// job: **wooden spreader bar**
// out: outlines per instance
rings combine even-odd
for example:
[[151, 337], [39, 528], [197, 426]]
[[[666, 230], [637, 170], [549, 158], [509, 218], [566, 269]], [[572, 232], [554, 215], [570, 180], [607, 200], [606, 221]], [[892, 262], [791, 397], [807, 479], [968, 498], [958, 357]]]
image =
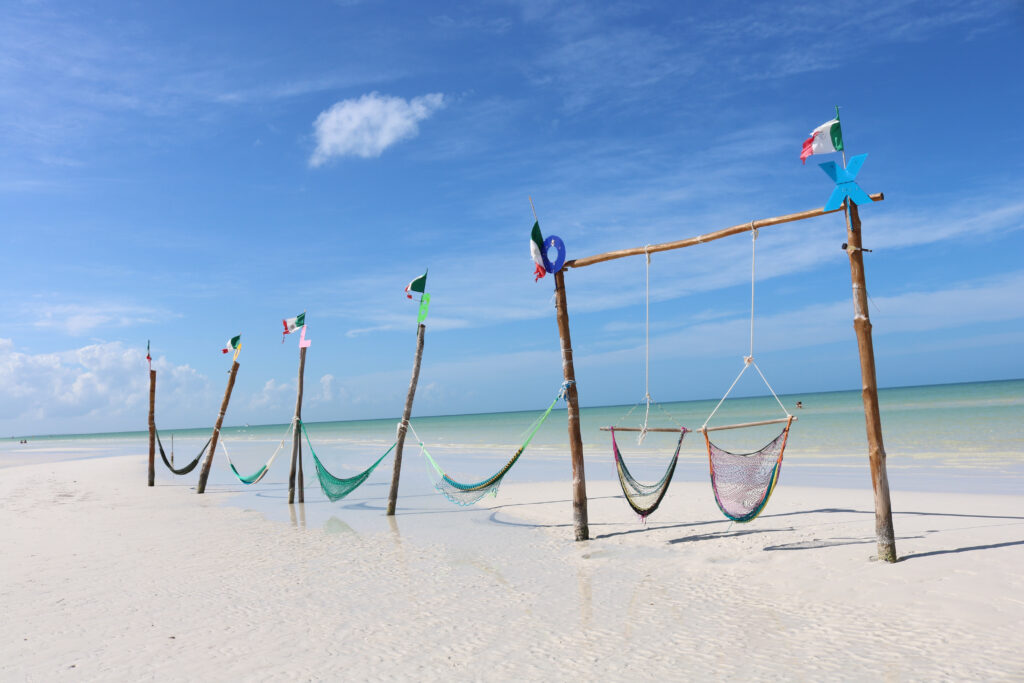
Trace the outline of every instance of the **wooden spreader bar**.
[[[694, 246], [726, 237], [764, 227], [772, 226], [838, 212], [843, 210], [826, 211], [822, 208], [781, 216], [751, 221], [687, 239], [627, 249], [566, 261], [564, 268], [578, 268], [629, 256], [647, 254]], [[872, 200], [876, 202], [885, 200], [883, 192], [870, 195]]]
[[790, 418], [781, 418], [769, 420], [749, 422], [703, 428], [700, 428], [694, 431], [701, 432], [707, 432], [718, 431], [757, 426], [783, 423], [798, 421], [797, 417], [794, 416]]
[[612, 427], [608, 426], [606, 427], [601, 427], [599, 431], [610, 431], [614, 428], [615, 431], [628, 432], [638, 432], [645, 431], [651, 433], [657, 433], [661, 432], [668, 433], [677, 433], [681, 431], [691, 431], [691, 430], [680, 428], [648, 428], [645, 430], [641, 428], [633, 427]]
[[[709, 432], [773, 424], [785, 423], [791, 420], [795, 422], [799, 419], [795, 416], [791, 418], [780, 418], [776, 419], [710, 427], [693, 430], [687, 429], [684, 431]], [[679, 428], [647, 428], [646, 430], [636, 427], [615, 427], [607, 426], [605, 427], [600, 427], [600, 431], [610, 431], [614, 428], [615, 431], [628, 432], [638, 432], [645, 431], [651, 433], [677, 433], [684, 430]]]

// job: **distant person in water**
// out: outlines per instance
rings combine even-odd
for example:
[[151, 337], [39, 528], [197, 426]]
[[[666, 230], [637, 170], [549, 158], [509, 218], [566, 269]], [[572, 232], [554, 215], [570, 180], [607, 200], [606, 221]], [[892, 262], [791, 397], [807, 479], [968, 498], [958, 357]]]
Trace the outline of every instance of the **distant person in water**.
[[802, 401], [797, 401], [796, 404], [796, 408], [800, 409], [804, 408], [803, 407]]

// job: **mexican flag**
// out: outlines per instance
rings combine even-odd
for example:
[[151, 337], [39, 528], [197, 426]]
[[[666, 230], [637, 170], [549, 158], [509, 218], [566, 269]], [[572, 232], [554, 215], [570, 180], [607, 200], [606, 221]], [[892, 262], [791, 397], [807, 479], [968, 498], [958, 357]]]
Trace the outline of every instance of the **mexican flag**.
[[295, 331], [299, 328], [304, 327], [305, 323], [305, 311], [303, 313], [293, 318], [283, 319], [284, 332], [282, 333], [285, 335], [289, 334]]
[[222, 353], [226, 354], [234, 350], [238, 350], [240, 347], [240, 335], [230, 338], [222, 350]]
[[539, 221], [534, 223], [531, 233], [531, 240], [530, 245], [531, 255], [535, 263], [535, 282], [542, 278], [546, 275], [547, 271], [545, 266], [543, 237], [539, 225]]
[[408, 284], [404, 290], [408, 299], [413, 299], [411, 292], [416, 292], [422, 294], [425, 292], [425, 288], [427, 276], [426, 270], [424, 274], [414, 279]]
[[840, 121], [838, 117], [815, 128], [808, 139], [803, 142], [800, 158], [804, 164], [810, 155], [829, 153], [844, 150]]

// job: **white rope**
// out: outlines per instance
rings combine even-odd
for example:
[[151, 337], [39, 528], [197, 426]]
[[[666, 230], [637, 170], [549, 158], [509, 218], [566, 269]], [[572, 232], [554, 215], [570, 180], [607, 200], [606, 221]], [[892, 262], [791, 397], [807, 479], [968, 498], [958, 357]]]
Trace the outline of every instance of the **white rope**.
[[719, 408], [724, 402], [738, 382], [750, 364], [749, 362], [745, 362], [743, 367], [725, 394], [708, 417], [704, 422], [701, 428], [702, 430], [707, 427], [707, 425], [716, 413]]
[[754, 226], [754, 221], [750, 222], [752, 238], [752, 252], [751, 275], [751, 302], [750, 325], [750, 346], [749, 357], [753, 359], [754, 337], [754, 319], [755, 287], [755, 272], [756, 250], [756, 242], [758, 231]]
[[704, 422], [701, 429], [705, 429], [710, 421], [724, 402], [748, 368], [753, 365], [761, 378], [787, 417], [792, 417], [779, 398], [754, 359], [754, 331], [755, 307], [756, 259], [756, 241], [758, 234], [758, 229], [754, 227], [755, 221], [750, 221], [750, 230], [752, 237], [751, 284], [750, 329], [750, 339], [749, 354], [744, 359], [743, 367], [725, 394]]
[[766, 385], [769, 389], [772, 395], [775, 399], [782, 409], [786, 417], [793, 417], [786, 408], [778, 397], [760, 369], [755, 362], [752, 361], [752, 363]]
[[645, 314], [645, 401], [646, 405], [644, 421], [637, 439], [638, 444], [642, 444], [645, 438], [647, 433], [651, 399], [649, 391], [649, 358], [650, 354], [649, 335], [649, 300], [650, 296], [649, 292], [650, 270], [651, 258], [649, 249], [650, 245], [645, 246], [646, 264]]

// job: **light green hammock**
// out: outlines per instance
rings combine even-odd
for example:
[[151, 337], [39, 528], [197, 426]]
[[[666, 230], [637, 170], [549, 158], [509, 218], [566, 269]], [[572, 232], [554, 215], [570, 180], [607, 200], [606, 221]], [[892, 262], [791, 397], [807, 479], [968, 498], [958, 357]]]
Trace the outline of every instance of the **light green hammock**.
[[432, 467], [428, 469], [434, 487], [453, 503], [464, 506], [474, 504], [488, 495], [496, 496], [499, 487], [504, 477], [524, 452], [558, 401], [564, 397], [569, 385], [564, 382], [558, 394], [546, 410], [531, 426], [524, 442], [505, 465], [496, 474], [475, 483], [462, 483], [454, 480], [440, 468], [410, 425], [410, 429], [418, 442], [422, 453]]
[[343, 498], [362, 485], [377, 467], [396, 446], [396, 442], [368, 468], [362, 472], [350, 478], [340, 478], [335, 476], [328, 471], [319, 459], [314, 450], [304, 423], [300, 422], [301, 428], [313, 458], [317, 472], [319, 483], [324, 494], [330, 501], [334, 502]]
[[231, 460], [223, 438], [219, 442], [232, 472], [240, 482], [246, 485], [250, 485], [258, 483], [268, 472], [270, 467], [284, 446], [289, 435], [294, 428], [294, 420], [288, 426], [277, 448], [266, 463], [261, 467], [252, 475], [242, 475]]

